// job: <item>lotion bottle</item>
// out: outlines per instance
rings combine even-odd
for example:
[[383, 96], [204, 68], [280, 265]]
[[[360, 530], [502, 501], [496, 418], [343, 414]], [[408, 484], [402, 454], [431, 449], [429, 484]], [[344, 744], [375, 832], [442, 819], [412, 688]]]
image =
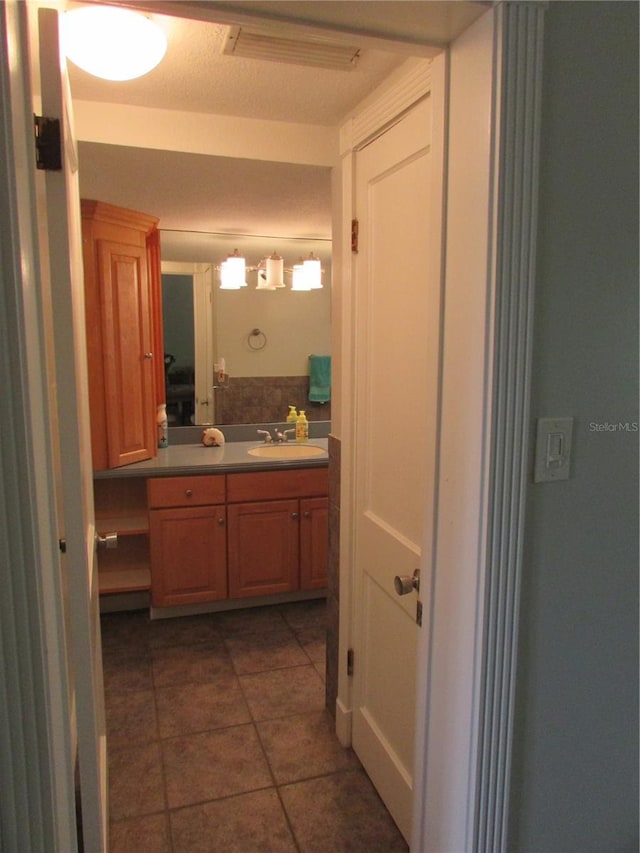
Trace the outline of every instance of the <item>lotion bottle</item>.
[[296, 421], [296, 442], [306, 442], [308, 439], [308, 422], [306, 416], [305, 411], [301, 409]]
[[162, 404], [157, 407], [157, 426], [158, 448], [164, 448], [168, 446], [168, 422], [166, 410], [166, 405]]
[[298, 417], [296, 407], [290, 405], [288, 414], [286, 418], [286, 423], [295, 423]]

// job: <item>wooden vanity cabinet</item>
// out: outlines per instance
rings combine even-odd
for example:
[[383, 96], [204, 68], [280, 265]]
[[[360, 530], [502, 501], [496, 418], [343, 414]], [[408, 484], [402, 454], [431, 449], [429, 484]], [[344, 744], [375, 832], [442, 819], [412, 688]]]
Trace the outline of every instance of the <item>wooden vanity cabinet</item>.
[[228, 598], [225, 490], [225, 475], [199, 475], [183, 477], [150, 478], [147, 485], [149, 512], [152, 605], [157, 607], [213, 601]]
[[164, 360], [160, 309], [159, 244], [157, 237], [157, 218], [97, 201], [81, 200], [88, 366], [93, 468], [99, 471], [149, 459], [156, 455], [157, 440], [156, 405], [164, 400], [164, 386], [157, 388], [158, 369], [155, 362]]
[[323, 468], [229, 474], [227, 479], [229, 588], [230, 598], [237, 598], [325, 587], [327, 582], [328, 522], [328, 470]]
[[324, 589], [328, 584], [328, 497], [306, 498], [300, 501], [300, 588], [304, 590]]

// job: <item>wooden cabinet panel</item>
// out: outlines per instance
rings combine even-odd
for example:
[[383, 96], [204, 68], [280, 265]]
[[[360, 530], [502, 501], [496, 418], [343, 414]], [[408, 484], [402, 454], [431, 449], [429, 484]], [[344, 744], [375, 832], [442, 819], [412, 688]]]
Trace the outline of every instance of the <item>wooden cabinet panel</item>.
[[159, 274], [159, 241], [157, 237], [157, 218], [100, 202], [83, 199], [81, 203], [86, 325], [93, 466], [95, 470], [104, 470], [151, 458], [157, 453], [156, 408], [165, 391], [156, 390], [156, 379], [162, 369], [155, 366], [158, 359], [163, 364], [162, 326], [156, 317], [159, 286], [155, 279]]
[[206, 506], [204, 507], [150, 510], [152, 601], [153, 606], [166, 606], [224, 599], [228, 596], [227, 578], [225, 516], [225, 506]]
[[300, 501], [300, 589], [322, 589], [327, 586], [328, 564], [328, 497], [304, 499]]
[[225, 475], [206, 475], [160, 478], [150, 478], [148, 482], [148, 499], [150, 508], [192, 506], [223, 503], [225, 499]]
[[298, 588], [299, 540], [299, 508], [296, 500], [236, 504], [228, 506], [228, 532], [229, 594], [231, 598], [264, 595], [292, 591]]
[[108, 439], [108, 465], [113, 468], [151, 458], [156, 444], [154, 365], [146, 248], [132, 246], [98, 239], [97, 248], [101, 287], [105, 410]]
[[227, 478], [227, 499], [230, 503], [244, 501], [277, 499], [296, 498], [302, 496], [317, 496], [326, 495], [328, 491], [328, 468], [311, 468], [307, 469], [295, 469], [229, 474]]

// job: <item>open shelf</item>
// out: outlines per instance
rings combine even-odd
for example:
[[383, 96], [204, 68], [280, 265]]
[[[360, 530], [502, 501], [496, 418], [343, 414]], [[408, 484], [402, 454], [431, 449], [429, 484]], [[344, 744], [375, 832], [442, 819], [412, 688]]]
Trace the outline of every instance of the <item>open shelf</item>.
[[100, 594], [118, 593], [138, 591], [145, 591], [150, 589], [150, 570], [147, 568], [140, 568], [136, 569], [126, 569], [103, 572], [99, 573], [99, 588]]
[[121, 516], [116, 515], [96, 517], [96, 528], [98, 533], [103, 534], [115, 532], [120, 536], [134, 535], [148, 533], [149, 527], [148, 520], [148, 516], [145, 511], [145, 514]]
[[149, 542], [147, 533], [119, 537], [117, 549], [101, 551], [98, 555], [99, 589], [101, 594], [119, 592], [126, 592], [150, 589], [151, 583], [149, 549]]

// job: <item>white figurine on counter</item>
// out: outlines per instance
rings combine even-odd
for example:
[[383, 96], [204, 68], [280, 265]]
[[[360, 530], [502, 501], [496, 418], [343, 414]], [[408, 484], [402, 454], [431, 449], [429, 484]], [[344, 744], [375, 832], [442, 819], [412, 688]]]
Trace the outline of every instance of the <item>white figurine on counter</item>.
[[202, 444], [205, 446], [223, 446], [225, 443], [225, 439], [223, 434], [218, 428], [206, 428], [202, 434]]

